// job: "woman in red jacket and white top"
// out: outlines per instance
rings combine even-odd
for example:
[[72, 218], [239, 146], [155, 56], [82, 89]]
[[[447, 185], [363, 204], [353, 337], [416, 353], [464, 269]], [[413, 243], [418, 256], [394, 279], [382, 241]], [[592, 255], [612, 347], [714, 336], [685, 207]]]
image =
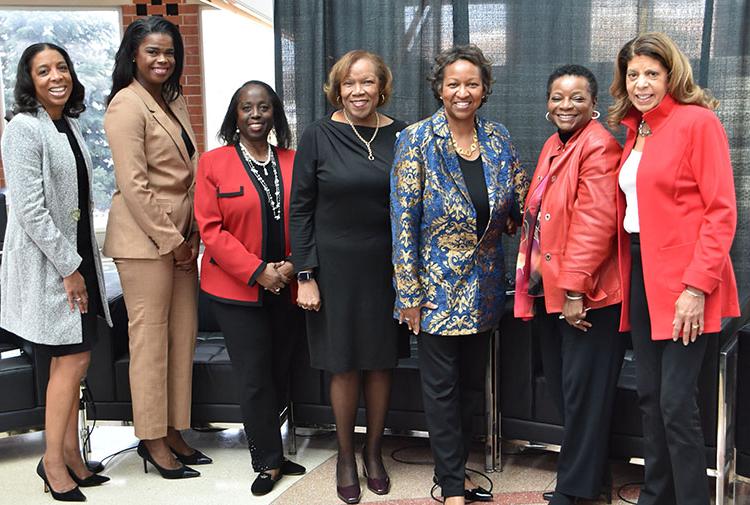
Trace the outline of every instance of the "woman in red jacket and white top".
[[631, 330], [637, 369], [637, 384], [643, 420], [645, 479], [638, 503], [642, 505], [660, 504], [707, 505], [709, 501], [704, 442], [696, 399], [697, 382], [708, 340], [720, 331], [721, 318], [740, 315], [737, 288], [729, 253], [736, 227], [736, 204], [727, 137], [714, 111], [719, 102], [694, 83], [689, 60], [664, 33], [645, 33], [626, 43], [618, 54], [611, 91], [615, 101], [609, 112], [609, 126], [626, 125], [627, 136], [619, 172], [618, 222], [619, 266], [623, 289], [622, 330]]
[[[283, 475], [302, 475], [305, 467], [284, 459], [278, 421], [279, 408], [286, 403], [289, 366], [292, 350], [302, 330], [302, 312], [293, 302], [296, 297], [288, 236], [289, 199], [295, 151], [288, 150], [289, 126], [279, 97], [268, 84], [258, 81], [249, 81], [239, 88], [232, 97], [219, 134], [227, 145], [207, 152], [200, 158], [196, 182], [195, 213], [205, 248], [201, 268], [200, 289], [209, 297], [212, 310], [223, 333], [240, 393], [240, 403], [253, 466], [258, 475], [251, 487], [253, 495], [266, 495]], [[278, 147], [274, 148], [268, 141], [269, 132], [275, 130]]]
[[621, 294], [616, 255], [616, 171], [621, 149], [614, 137], [596, 120], [597, 80], [591, 71], [579, 65], [566, 65], [555, 70], [549, 77], [547, 87], [547, 117], [558, 129], [543, 146], [526, 200], [517, 269], [515, 317], [534, 320], [538, 326], [546, 384], [564, 421], [564, 436], [558, 461], [556, 490], [550, 500], [553, 505], [573, 504], [577, 496], [595, 500], [610, 475], [606, 469], [611, 416], [617, 380], [626, 344], [618, 330]]

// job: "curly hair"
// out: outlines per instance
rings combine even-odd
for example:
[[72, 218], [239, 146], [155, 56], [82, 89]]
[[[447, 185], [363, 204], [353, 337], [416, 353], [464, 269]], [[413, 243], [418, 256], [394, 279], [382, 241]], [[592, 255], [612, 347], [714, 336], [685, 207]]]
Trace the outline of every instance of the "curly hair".
[[240, 140], [240, 136], [237, 130], [237, 109], [240, 95], [244, 89], [250, 86], [259, 86], [266, 90], [270, 97], [273, 111], [273, 122], [278, 146], [284, 148], [288, 148], [290, 144], [290, 140], [291, 136], [287, 118], [280, 98], [273, 88], [265, 82], [256, 80], [251, 80], [246, 82], [235, 91], [230, 100], [228, 108], [217, 136], [218, 139], [223, 141], [226, 145], [236, 145]]
[[352, 66], [361, 59], [369, 59], [374, 65], [380, 88], [379, 92], [382, 96], [378, 106], [385, 105], [389, 100], [391, 96], [393, 79], [391, 70], [380, 56], [376, 54], [362, 49], [349, 51], [335, 62], [330, 71], [326, 82], [323, 87], [324, 92], [328, 101], [335, 107], [339, 107], [340, 88], [342, 82], [350, 72]]
[[618, 129], [621, 121], [629, 111], [632, 105], [628, 97], [626, 82], [627, 67], [630, 60], [636, 56], [647, 56], [660, 62], [667, 71], [668, 78], [667, 91], [679, 103], [697, 105], [714, 110], [719, 106], [719, 101], [713, 97], [709, 90], [704, 89], [697, 85], [694, 80], [689, 60], [669, 36], [660, 32], [650, 32], [642, 34], [627, 42], [620, 50], [616, 59], [613, 80], [609, 90], [614, 99], [614, 103], [608, 110], [607, 124], [614, 130]]
[[184, 47], [182, 38], [177, 26], [160, 16], [151, 16], [143, 18], [139, 18], [130, 24], [125, 31], [121, 44], [115, 56], [115, 63], [112, 75], [112, 89], [106, 100], [107, 106], [118, 92], [132, 83], [136, 75], [136, 64], [134, 59], [139, 48], [145, 38], [151, 34], [163, 34], [171, 36], [174, 48], [175, 68], [172, 74], [162, 86], [162, 94], [167, 103], [176, 100], [182, 91], [180, 83], [184, 62]]
[[430, 74], [427, 79], [430, 83], [434, 95], [436, 100], [440, 101], [445, 69], [448, 65], [452, 64], [459, 60], [465, 60], [477, 66], [480, 70], [483, 88], [484, 93], [481, 104], [485, 103], [492, 92], [492, 85], [494, 81], [492, 78], [492, 64], [479, 47], [473, 44], [455, 46], [443, 51], [436, 56]]
[[597, 79], [591, 70], [581, 65], [573, 64], [569, 64], [558, 67], [552, 72], [548, 78], [546, 92], [547, 98], [549, 101], [552, 85], [556, 79], [565, 76], [571, 76], [582, 77], [586, 79], [588, 83], [589, 91], [594, 102], [597, 102], [598, 88]]
[[24, 50], [18, 63], [14, 94], [15, 103], [13, 109], [14, 114], [26, 112], [36, 115], [41, 106], [37, 99], [32, 76], [31, 64], [34, 57], [41, 52], [47, 49], [57, 51], [64, 59], [68, 67], [72, 83], [72, 91], [63, 109], [63, 115], [76, 118], [86, 109], [84, 102], [85, 88], [78, 78], [69, 55], [65, 49], [52, 43], [42, 42], [33, 44]]

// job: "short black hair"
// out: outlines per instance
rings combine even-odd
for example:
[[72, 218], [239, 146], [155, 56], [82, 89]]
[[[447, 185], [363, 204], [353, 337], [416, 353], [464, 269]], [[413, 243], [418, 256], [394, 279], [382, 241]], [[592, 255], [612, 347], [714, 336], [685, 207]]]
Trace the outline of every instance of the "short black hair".
[[228, 145], [236, 145], [240, 139], [237, 123], [237, 108], [240, 94], [247, 86], [258, 86], [264, 88], [271, 98], [271, 103], [273, 110], [273, 122], [278, 146], [284, 148], [288, 148], [290, 144], [290, 130], [287, 119], [281, 99], [271, 86], [262, 81], [256, 80], [251, 80], [246, 82], [237, 89], [232, 96], [220, 129], [217, 135], [218, 139], [223, 141]]
[[595, 75], [587, 68], [581, 65], [573, 64], [568, 64], [559, 67], [552, 72], [548, 78], [546, 92], [547, 99], [549, 99], [552, 85], [554, 81], [563, 76], [576, 76], [585, 78], [588, 81], [589, 91], [592, 97], [593, 101], [597, 101], [598, 89], [598, 84]]
[[156, 33], [169, 35], [172, 39], [174, 47], [175, 67], [172, 74], [163, 85], [162, 92], [164, 98], [168, 103], [176, 100], [182, 91], [180, 83], [184, 62], [184, 47], [182, 38], [177, 26], [160, 16], [151, 16], [135, 19], [127, 28], [115, 57], [115, 63], [112, 76], [112, 88], [105, 104], [109, 104], [116, 94], [122, 89], [130, 85], [135, 78], [136, 70], [135, 56], [142, 42], [148, 35]]
[[37, 54], [47, 49], [54, 50], [60, 53], [64, 59], [68, 67], [72, 82], [72, 91], [63, 109], [63, 115], [76, 118], [86, 109], [84, 102], [85, 88], [78, 78], [69, 55], [65, 49], [52, 43], [42, 42], [33, 44], [24, 50], [18, 63], [14, 94], [15, 103], [13, 109], [14, 114], [25, 112], [36, 114], [41, 106], [38, 102], [32, 76], [31, 62]]
[[484, 93], [482, 104], [486, 102], [488, 97], [492, 92], [492, 66], [490, 62], [479, 47], [473, 44], [467, 44], [454, 46], [438, 54], [435, 59], [428, 79], [435, 97], [439, 102], [440, 100], [445, 68], [459, 60], [466, 60], [478, 67], [480, 70]]

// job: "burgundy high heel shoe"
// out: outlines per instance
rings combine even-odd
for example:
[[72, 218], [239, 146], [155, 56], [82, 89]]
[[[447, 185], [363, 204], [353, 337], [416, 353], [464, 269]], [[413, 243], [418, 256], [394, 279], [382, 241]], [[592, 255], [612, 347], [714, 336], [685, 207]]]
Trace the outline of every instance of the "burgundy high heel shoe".
[[[351, 504], [358, 504], [361, 499], [361, 489], [358, 479], [355, 484], [346, 486], [340, 486], [338, 483], [338, 461], [337, 464], [337, 468], [336, 475], [337, 473], [336, 483], [337, 495], [344, 503]], [[358, 475], [356, 468], [356, 462], [355, 465], [355, 475]]]
[[373, 478], [369, 477], [368, 473], [366, 457], [366, 447], [363, 447], [362, 453], [363, 465], [363, 474], [367, 480], [367, 486], [369, 490], [378, 495], [385, 495], [389, 493], [390, 489], [390, 479], [387, 473], [384, 478]]

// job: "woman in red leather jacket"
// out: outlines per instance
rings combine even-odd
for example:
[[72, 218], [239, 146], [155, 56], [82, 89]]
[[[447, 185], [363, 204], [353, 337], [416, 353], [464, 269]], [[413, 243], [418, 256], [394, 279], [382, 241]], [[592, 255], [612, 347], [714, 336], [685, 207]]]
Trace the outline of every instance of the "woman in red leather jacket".
[[729, 253], [735, 231], [737, 216], [733, 176], [726, 134], [714, 111], [719, 102], [694, 83], [689, 60], [664, 33], [645, 33], [626, 43], [619, 52], [610, 91], [616, 101], [609, 110], [608, 123], [613, 129], [623, 124], [628, 131], [619, 171], [618, 218], [619, 263], [623, 288], [622, 331], [630, 329], [636, 362], [636, 380], [643, 423], [645, 475], [639, 505], [662, 504], [709, 505], [704, 443], [697, 401], [697, 382], [709, 339], [720, 331], [721, 318], [740, 315], [737, 288]]
[[515, 317], [535, 320], [541, 345], [544, 372], [548, 389], [563, 419], [564, 435], [558, 462], [556, 491], [549, 498], [554, 505], [572, 504], [579, 497], [591, 499], [599, 496], [604, 481], [609, 482], [607, 465], [610, 424], [616, 385], [625, 348], [624, 338], [618, 331], [621, 295], [616, 252], [616, 170], [621, 148], [614, 138], [596, 119], [597, 81], [591, 71], [579, 65], [566, 65], [555, 70], [547, 81], [547, 117], [558, 129], [543, 146], [526, 200], [516, 276]]
[[[286, 403], [290, 359], [295, 344], [302, 331], [302, 311], [295, 306], [296, 291], [290, 254], [288, 224], [290, 191], [295, 152], [288, 149], [289, 129], [281, 100], [270, 86], [260, 81], [249, 81], [239, 88], [232, 97], [219, 134], [227, 145], [204, 153], [199, 160], [195, 196], [195, 215], [205, 248], [201, 266], [200, 289], [210, 300], [210, 305], [224, 336], [240, 395], [240, 404], [253, 467], [258, 474], [251, 487], [253, 495], [266, 495], [283, 475], [302, 475], [305, 468], [284, 458], [278, 420], [279, 408]], [[271, 129], [275, 130], [278, 148], [267, 142]]]

